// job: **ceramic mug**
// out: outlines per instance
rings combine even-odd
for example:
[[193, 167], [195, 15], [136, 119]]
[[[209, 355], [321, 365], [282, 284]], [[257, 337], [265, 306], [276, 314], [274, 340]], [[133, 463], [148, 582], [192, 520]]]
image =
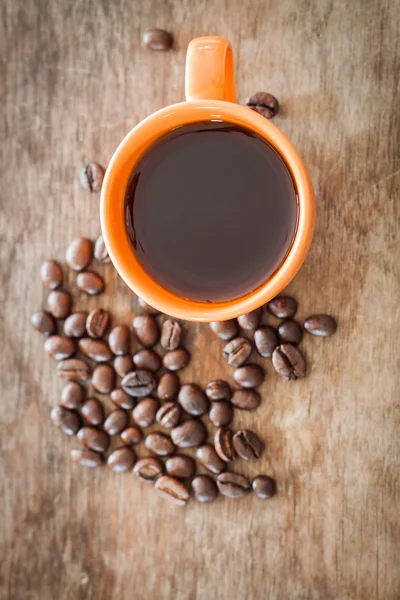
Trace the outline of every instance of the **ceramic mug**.
[[[282, 132], [267, 119], [250, 109], [236, 103], [236, 96], [231, 45], [227, 39], [220, 37], [203, 37], [192, 40], [188, 48], [186, 62], [185, 102], [169, 106], [149, 116], [129, 132], [115, 152], [108, 167], [102, 188], [101, 199], [101, 223], [103, 235], [111, 260], [122, 278], [134, 292], [152, 306], [162, 312], [177, 318], [194, 321], [220, 321], [236, 317], [259, 307], [277, 295], [289, 284], [300, 268], [310, 247], [315, 223], [315, 199], [312, 185], [304, 163], [293, 146]], [[189, 300], [175, 294], [163, 287], [146, 272], [136, 256], [129, 240], [125, 222], [125, 194], [129, 178], [138, 160], [160, 137], [180, 126], [217, 119], [249, 129], [263, 138], [277, 151], [288, 167], [298, 194], [298, 220], [296, 232], [290, 250], [281, 265], [262, 285], [244, 296], [227, 301], [213, 303]]]

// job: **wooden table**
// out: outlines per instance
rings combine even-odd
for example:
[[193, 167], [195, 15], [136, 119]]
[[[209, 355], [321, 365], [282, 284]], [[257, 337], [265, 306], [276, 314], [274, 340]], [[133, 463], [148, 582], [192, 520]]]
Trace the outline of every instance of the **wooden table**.
[[[1, 12], [1, 298], [1, 470], [0, 597], [15, 600], [205, 599], [392, 600], [400, 598], [399, 527], [399, 230], [399, 8], [393, 0], [247, 1], [176, 0], [58, 2], [54, 0], [8, 0]], [[266, 503], [252, 496], [238, 502], [221, 499], [210, 505], [189, 504], [185, 509], [172, 507], [131, 476], [86, 470], [70, 463], [70, 449], [78, 444], [50, 426], [49, 413], [61, 394], [53, 362], [42, 352], [42, 338], [30, 328], [30, 315], [46, 302], [38, 273], [41, 261], [51, 256], [62, 261], [67, 243], [79, 234], [94, 237], [99, 233], [98, 198], [81, 190], [76, 173], [89, 158], [106, 164], [122, 137], [145, 116], [184, 97], [185, 49], [191, 38], [208, 33], [229, 36], [235, 53], [239, 100], [260, 89], [276, 94], [283, 108], [274, 121], [298, 147], [310, 169], [317, 195], [318, 213], [315, 239], [306, 263], [288, 290], [300, 301], [299, 319], [321, 310], [338, 316], [339, 331], [330, 341], [307, 337], [303, 345], [312, 369], [305, 381], [291, 384], [279, 379], [268, 364], [262, 404], [255, 414], [236, 414], [234, 426], [251, 425], [267, 439], [267, 452], [258, 464], [236, 466], [243, 473], [271, 472], [278, 481], [279, 495]], [[205, 326], [188, 326], [188, 343], [194, 358], [183, 378], [205, 384], [213, 377], [231, 377], [221, 357], [221, 344]], [[100, 301], [115, 312], [115, 322], [131, 322], [132, 296], [111, 266], [98, 269], [106, 275], [107, 293]], [[154, 54], [141, 47], [142, 32], [157, 25], [175, 33], [176, 50]], [[68, 285], [75, 277], [65, 270]]]

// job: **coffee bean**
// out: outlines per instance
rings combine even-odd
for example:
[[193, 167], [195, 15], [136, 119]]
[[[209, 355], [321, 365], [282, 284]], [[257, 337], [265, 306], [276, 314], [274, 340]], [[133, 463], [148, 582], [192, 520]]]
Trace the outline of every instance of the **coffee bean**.
[[144, 443], [145, 447], [151, 452], [158, 456], [167, 456], [171, 455], [175, 451], [175, 447], [170, 437], [158, 432], [152, 432], [146, 436]]
[[165, 402], [159, 409], [156, 415], [156, 421], [163, 427], [170, 429], [178, 425], [180, 421], [182, 412], [181, 406], [175, 402]]
[[264, 499], [268, 499], [272, 497], [277, 493], [276, 484], [275, 480], [270, 477], [266, 475], [258, 475], [253, 479], [252, 483], [252, 487], [255, 493], [259, 498]]
[[334, 317], [329, 315], [321, 314], [309, 316], [304, 322], [304, 327], [307, 332], [315, 336], [326, 337], [332, 336], [336, 332], [337, 328], [337, 323]]
[[72, 338], [79, 338], [84, 336], [86, 332], [86, 328], [87, 312], [76, 312], [68, 316], [64, 323], [64, 333], [67, 337]]
[[61, 406], [56, 406], [51, 411], [51, 419], [54, 425], [59, 429], [65, 434], [69, 436], [75, 436], [79, 430], [80, 426], [80, 419], [78, 414]]
[[164, 367], [171, 371], [177, 371], [183, 369], [189, 363], [190, 357], [188, 353], [185, 349], [181, 347], [175, 350], [169, 351], [164, 355], [163, 362]]
[[52, 260], [48, 260], [41, 264], [40, 275], [43, 284], [47, 289], [54, 290], [61, 285], [63, 280], [63, 276], [62, 271], [60, 265], [56, 261]]
[[60, 404], [65, 408], [72, 410], [78, 409], [82, 404], [84, 400], [85, 394], [84, 388], [80, 384], [76, 382], [68, 382], [63, 388], [61, 394], [61, 400]]
[[178, 479], [185, 479], [193, 477], [195, 473], [196, 468], [195, 461], [191, 457], [184, 455], [176, 455], [166, 459], [165, 466], [167, 474]]
[[92, 162], [87, 164], [82, 170], [80, 174], [80, 182], [82, 187], [92, 192], [100, 192], [102, 185], [105, 173], [105, 169], [96, 162]]
[[101, 308], [96, 308], [90, 312], [86, 323], [86, 327], [88, 334], [91, 338], [97, 339], [103, 337], [109, 325], [110, 321], [110, 314], [108, 311]]
[[241, 366], [248, 358], [252, 351], [252, 346], [249, 340], [245, 338], [241, 337], [237, 337], [230, 341], [226, 344], [223, 350], [224, 357], [227, 362], [230, 366], [237, 367]]
[[142, 431], [139, 427], [135, 426], [129, 426], [122, 431], [120, 435], [122, 442], [127, 445], [130, 446], [138, 444], [142, 441], [143, 437]]
[[245, 460], [258, 459], [261, 455], [263, 448], [263, 443], [260, 439], [255, 432], [247, 429], [241, 429], [234, 434], [233, 439], [233, 444], [236, 454], [241, 458]]
[[204, 503], [205, 502], [212, 502], [217, 498], [218, 494], [218, 490], [217, 486], [215, 482], [210, 476], [204, 475], [199, 475], [193, 479], [192, 484], [192, 489], [194, 497], [197, 501]]
[[101, 454], [90, 450], [84, 449], [74, 449], [70, 451], [73, 462], [85, 467], [94, 468], [103, 465], [104, 459]]
[[168, 50], [172, 47], [173, 43], [173, 38], [171, 34], [165, 30], [154, 28], [146, 32], [143, 37], [143, 44], [149, 49], [155, 51], [164, 51]]
[[104, 291], [104, 282], [100, 275], [96, 273], [89, 271], [81, 271], [77, 276], [76, 282], [79, 289], [89, 295], [98, 295]]
[[131, 355], [127, 355], [123, 356], [119, 356], [115, 358], [113, 363], [115, 371], [119, 377], [124, 378], [128, 373], [132, 372], [134, 367], [132, 357]]
[[233, 377], [238, 384], [245, 388], [252, 388], [260, 386], [263, 382], [265, 377], [264, 372], [260, 366], [256, 365], [250, 364], [237, 368], [234, 372]]
[[71, 339], [62, 337], [57, 335], [55, 335], [47, 338], [44, 344], [44, 348], [48, 355], [53, 358], [57, 360], [62, 360], [68, 358], [74, 354], [76, 350], [75, 344]]
[[111, 470], [116, 473], [120, 473], [125, 472], [132, 469], [135, 463], [136, 456], [133, 450], [126, 446], [117, 449], [112, 452], [108, 457], [107, 462], [107, 467]]
[[147, 315], [142, 315], [140, 316], [136, 316], [133, 320], [133, 327], [137, 337], [140, 342], [146, 347], [150, 347], [154, 345], [158, 342], [160, 336], [160, 332], [158, 324], [154, 317]]
[[239, 330], [238, 324], [236, 319], [229, 320], [220, 322], [216, 321], [210, 323], [210, 327], [213, 332], [222, 340], [227, 341], [235, 337]]
[[151, 315], [155, 315], [159, 314], [159, 311], [147, 303], [142, 299], [139, 296], [138, 298], [138, 302], [139, 308], [145, 312], [146, 313]]
[[202, 444], [206, 438], [207, 434], [207, 431], [202, 421], [198, 419], [189, 419], [172, 429], [171, 436], [173, 443], [180, 448], [186, 448], [198, 446]]
[[226, 462], [230, 462], [234, 460], [236, 456], [235, 450], [233, 444], [233, 434], [231, 430], [227, 428], [221, 427], [216, 432], [214, 438], [214, 445], [216, 452], [221, 459]]
[[186, 505], [189, 500], [189, 492], [184, 483], [178, 479], [165, 475], [158, 478], [155, 484], [155, 488], [160, 496], [168, 499], [176, 505], [181, 506]]
[[112, 354], [106, 342], [102, 340], [87, 337], [79, 340], [79, 348], [82, 354], [88, 357], [97, 362], [107, 362], [111, 360]]
[[94, 256], [97, 261], [101, 264], [106, 264], [111, 262], [108, 252], [102, 235], [99, 235], [99, 236], [96, 240], [94, 247]]
[[276, 371], [286, 380], [297, 380], [305, 377], [306, 371], [306, 362], [304, 357], [296, 347], [290, 344], [282, 344], [274, 350], [272, 358], [273, 365]]
[[279, 324], [278, 331], [280, 338], [282, 342], [290, 343], [294, 345], [298, 345], [301, 341], [303, 337], [303, 331], [299, 323], [291, 319], [289, 319]]
[[297, 302], [294, 298], [286, 296], [279, 296], [268, 302], [267, 307], [270, 313], [275, 316], [279, 318], [290, 318], [294, 316], [297, 311]]
[[157, 458], [153, 457], [145, 457], [138, 460], [135, 465], [133, 470], [133, 474], [137, 476], [142, 480], [151, 483], [155, 482], [164, 472], [164, 466], [161, 460]]
[[237, 408], [244, 410], [252, 410], [258, 407], [261, 401], [260, 395], [255, 390], [250, 389], [246, 390], [236, 390], [233, 395], [231, 399], [231, 403]]
[[85, 420], [89, 423], [94, 426], [98, 426], [102, 424], [104, 420], [104, 410], [102, 405], [97, 399], [91, 398], [84, 402], [81, 408], [81, 413]]
[[215, 474], [221, 473], [226, 467], [226, 462], [221, 459], [216, 452], [213, 446], [206, 444], [197, 448], [196, 455], [197, 459], [202, 466], [209, 471]]
[[134, 422], [144, 428], [148, 427], [155, 422], [156, 415], [160, 405], [159, 401], [157, 399], [149, 397], [150, 398], [145, 398], [139, 401], [136, 407], [132, 410], [132, 415]]
[[252, 311], [246, 314], [242, 315], [237, 318], [238, 323], [241, 328], [245, 330], [251, 330], [256, 329], [259, 325], [261, 321], [263, 311], [261, 307], [257, 309]]
[[271, 358], [274, 350], [279, 343], [279, 339], [277, 334], [275, 330], [269, 326], [261, 327], [256, 330], [254, 334], [254, 340], [255, 346], [258, 352], [262, 357], [267, 358]]
[[240, 498], [247, 494], [251, 490], [251, 486], [249, 480], [244, 476], [235, 473], [225, 472], [219, 475], [217, 479], [217, 485], [220, 492], [224, 495], [230, 498]]
[[118, 435], [127, 427], [129, 419], [127, 414], [124, 410], [120, 409], [116, 409], [111, 412], [103, 424], [103, 428], [105, 432], [112, 436]]
[[70, 314], [72, 305], [72, 300], [70, 294], [67, 292], [58, 290], [50, 291], [47, 301], [48, 310], [55, 319], [64, 319]]
[[209, 402], [205, 394], [197, 384], [187, 384], [181, 387], [178, 397], [178, 400], [183, 409], [191, 416], [200, 416], [206, 413], [209, 408]]
[[107, 451], [110, 441], [109, 436], [104, 432], [93, 427], [82, 427], [79, 431], [77, 435], [78, 438], [84, 446], [93, 451], [102, 453]]
[[160, 342], [163, 347], [168, 350], [174, 350], [178, 348], [180, 344], [181, 340], [182, 330], [181, 326], [179, 322], [169, 319], [163, 323], [161, 334], [161, 338]]
[[229, 402], [225, 401], [220, 401], [216, 402], [212, 402], [209, 413], [209, 418], [212, 423], [215, 427], [221, 427], [227, 425], [232, 422], [234, 414], [232, 406]]
[[39, 311], [34, 313], [31, 318], [31, 322], [34, 328], [45, 336], [49, 336], [56, 332], [56, 324], [54, 319], [52, 315], [47, 312], [43, 311]]
[[148, 371], [154, 372], [158, 371], [161, 367], [161, 360], [159, 356], [156, 352], [151, 349], [146, 348], [138, 351], [133, 357], [133, 361], [137, 369], [144, 369]]
[[108, 343], [111, 350], [116, 356], [121, 356], [125, 355], [129, 352], [130, 346], [130, 333], [129, 328], [125, 325], [118, 325], [113, 328], [109, 334]]
[[87, 267], [90, 263], [92, 259], [93, 255], [93, 244], [89, 239], [81, 237], [76, 239], [71, 242], [67, 249], [66, 254], [66, 261], [70, 268], [76, 271], [81, 271]]
[[215, 380], [208, 383], [205, 391], [208, 398], [212, 401], [229, 400], [231, 396], [231, 392], [229, 384], [223, 380]]
[[135, 400], [124, 392], [122, 389], [116, 388], [111, 393], [110, 398], [113, 403], [120, 408], [127, 410], [131, 410], [135, 405]]
[[268, 93], [264, 92], [257, 92], [251, 96], [246, 99], [246, 105], [254, 111], [258, 113], [268, 119], [272, 118], [278, 113], [279, 109], [279, 104], [277, 99], [272, 95]]
[[112, 366], [108, 364], [99, 364], [94, 368], [92, 376], [92, 385], [95, 390], [102, 394], [109, 394], [114, 389], [115, 385], [115, 372]]
[[57, 373], [60, 379], [65, 380], [81, 382], [86, 382], [90, 377], [90, 369], [88, 364], [84, 361], [80, 359], [69, 358], [59, 362], [57, 366]]
[[165, 373], [160, 377], [157, 389], [157, 394], [158, 398], [162, 401], [170, 401], [175, 400], [178, 394], [180, 388], [180, 384], [178, 376], [174, 373]]
[[156, 386], [156, 380], [154, 376], [151, 372], [141, 369], [126, 374], [123, 378], [121, 384], [122, 389], [129, 395], [131, 396], [140, 398], [148, 395], [152, 393]]

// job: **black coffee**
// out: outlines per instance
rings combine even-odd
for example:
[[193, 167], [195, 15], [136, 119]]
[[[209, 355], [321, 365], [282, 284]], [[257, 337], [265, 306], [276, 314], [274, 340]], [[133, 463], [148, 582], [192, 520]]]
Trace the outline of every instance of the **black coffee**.
[[213, 302], [233, 299], [252, 291], [270, 277], [283, 261], [292, 243], [297, 223], [297, 194], [288, 168], [274, 149], [260, 137], [245, 129], [229, 123], [200, 122], [195, 124], [180, 127], [164, 136], [145, 153], [132, 173], [126, 196], [126, 222], [129, 236], [139, 259], [146, 271], [165, 288], [187, 299]]

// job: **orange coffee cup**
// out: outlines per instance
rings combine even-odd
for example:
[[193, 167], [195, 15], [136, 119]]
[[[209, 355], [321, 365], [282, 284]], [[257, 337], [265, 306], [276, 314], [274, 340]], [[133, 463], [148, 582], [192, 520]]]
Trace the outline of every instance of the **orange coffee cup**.
[[[103, 183], [101, 197], [101, 223], [103, 235], [111, 260], [122, 278], [132, 290], [149, 304], [162, 312], [177, 318], [194, 321], [218, 321], [233, 318], [257, 308], [279, 294], [295, 276], [304, 261], [312, 241], [315, 219], [315, 200], [313, 188], [306, 168], [300, 156], [284, 134], [267, 119], [248, 108], [237, 104], [234, 78], [232, 48], [228, 40], [221, 37], [202, 37], [194, 40], [189, 44], [186, 62], [186, 102], [173, 105], [156, 112], [137, 125], [123, 140], [112, 157]], [[125, 193], [130, 176], [139, 159], [159, 138], [179, 126], [218, 119], [249, 129], [263, 138], [277, 151], [288, 167], [298, 194], [298, 220], [296, 232], [290, 249], [283, 262], [269, 278], [255, 290], [241, 297], [226, 301], [213, 303], [190, 300], [175, 294], [163, 287], [146, 272], [136, 256], [129, 240], [125, 222]]]

